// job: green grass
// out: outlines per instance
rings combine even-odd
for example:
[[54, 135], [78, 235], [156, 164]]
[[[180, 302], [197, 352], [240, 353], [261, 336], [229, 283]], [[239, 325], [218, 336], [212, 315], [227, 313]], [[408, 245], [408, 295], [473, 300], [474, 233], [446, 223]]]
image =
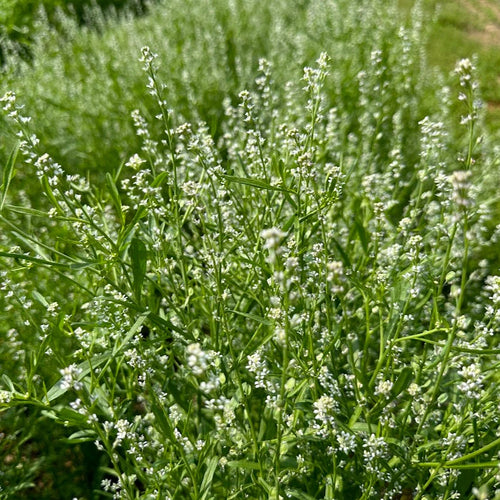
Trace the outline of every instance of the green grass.
[[401, 18], [395, 1], [364, 0], [354, 8], [351, 0], [288, 2], [173, 0], [158, 3], [144, 18], [96, 18], [97, 31], [63, 18], [64, 36], [45, 27], [33, 48], [33, 64], [9, 61], [1, 80], [3, 153], [0, 192], [0, 444], [0, 498], [157, 499], [299, 499], [479, 499], [487, 489], [494, 500], [500, 497], [498, 417], [500, 298], [498, 187], [500, 179], [498, 151], [477, 102], [476, 70], [469, 60], [460, 61], [453, 74], [442, 76], [426, 59], [425, 17]]
[[[498, 28], [499, 24], [498, 13], [491, 8], [475, 0], [469, 2], [477, 11], [471, 12], [462, 0], [422, 0], [421, 5], [429, 19], [435, 19], [429, 31], [429, 37], [426, 48], [430, 64], [434, 65], [447, 72], [452, 71], [458, 59], [477, 56], [478, 78], [481, 88], [481, 95], [488, 105], [487, 121], [492, 130], [498, 130], [500, 123], [500, 110], [498, 105], [500, 101], [500, 74], [498, 70], [500, 66], [500, 33], [496, 36], [480, 36], [488, 30], [487, 24], [491, 23]], [[409, 16], [414, 3], [412, 0], [401, 0], [400, 5]]]

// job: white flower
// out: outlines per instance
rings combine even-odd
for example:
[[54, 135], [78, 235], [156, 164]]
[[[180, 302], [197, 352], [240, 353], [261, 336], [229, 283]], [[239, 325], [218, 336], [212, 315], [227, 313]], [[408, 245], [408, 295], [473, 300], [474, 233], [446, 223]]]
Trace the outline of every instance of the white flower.
[[265, 240], [264, 247], [269, 250], [276, 250], [280, 245], [281, 240], [287, 235], [279, 229], [274, 227], [266, 229], [261, 232], [261, 237]]
[[0, 99], [0, 103], [4, 104], [3, 105], [3, 110], [7, 112], [10, 112], [14, 107], [16, 100], [16, 95], [13, 91], [9, 91], [1, 98]]
[[375, 390], [375, 394], [378, 395], [385, 397], [387, 399], [389, 399], [393, 385], [393, 382], [389, 380], [381, 380], [377, 385], [376, 389]]
[[468, 398], [475, 399], [479, 399], [481, 396], [481, 390], [483, 386], [483, 382], [484, 378], [481, 372], [480, 366], [474, 363], [468, 365], [463, 367], [458, 373], [464, 380], [458, 385], [458, 389], [465, 394]]
[[466, 74], [471, 72], [474, 68], [473, 64], [469, 58], [463, 58], [458, 61], [455, 67], [455, 73], [460, 74]]
[[356, 438], [355, 434], [346, 432], [344, 431], [340, 431], [337, 436], [337, 439], [340, 450], [347, 454], [355, 451], [357, 445]]
[[49, 313], [53, 313], [56, 312], [59, 306], [60, 305], [56, 302], [53, 302], [47, 306], [47, 310]]
[[268, 261], [271, 265], [276, 262], [276, 257], [282, 252], [281, 243], [282, 239], [287, 235], [279, 229], [274, 227], [266, 229], [261, 232], [261, 236], [264, 240], [264, 248], [269, 251], [269, 256]]
[[453, 189], [453, 199], [457, 205], [463, 207], [467, 207], [471, 205], [470, 191], [471, 185], [471, 171], [455, 171], [450, 177], [450, 181], [452, 185]]
[[332, 397], [327, 395], [322, 395], [318, 400], [313, 403], [315, 419], [326, 425], [327, 423], [332, 422], [333, 424], [333, 418], [332, 413], [338, 410], [338, 404]]
[[186, 351], [188, 356], [187, 361], [188, 365], [196, 376], [201, 376], [208, 368], [211, 358], [208, 353], [207, 353], [201, 349], [201, 345], [198, 343], [194, 343], [187, 346]]
[[247, 369], [256, 375], [255, 387], [260, 388], [258, 387], [265, 388], [266, 386], [266, 378], [269, 374], [269, 369], [267, 368], [265, 360], [262, 359], [262, 352], [263, 351], [259, 350], [248, 356], [247, 360]]
[[377, 438], [373, 433], [365, 441], [363, 445], [363, 455], [366, 468], [368, 472], [375, 473], [379, 473], [380, 471], [379, 459], [382, 459], [386, 457], [388, 450], [387, 444], [382, 437]]
[[157, 54], [152, 52], [149, 46], [145, 46], [141, 48], [141, 51], [142, 55], [139, 60], [140, 62], [144, 62], [146, 66], [151, 64], [158, 56]]
[[128, 161], [125, 165], [135, 170], [139, 170], [142, 164], [146, 162], [147, 161], [140, 158], [138, 154], [134, 154]]
[[411, 383], [409, 387], [408, 388], [408, 393], [412, 396], [414, 397], [415, 396], [420, 392], [420, 387], [415, 383]]
[[61, 375], [63, 376], [61, 384], [61, 387], [66, 390], [72, 388], [76, 390], [82, 389], [83, 385], [78, 379], [78, 378], [81, 373], [81, 370], [76, 364], [72, 364], [67, 367], [60, 370]]
[[12, 395], [9, 391], [1, 390], [0, 391], [0, 404], [8, 404], [11, 400], [12, 399]]

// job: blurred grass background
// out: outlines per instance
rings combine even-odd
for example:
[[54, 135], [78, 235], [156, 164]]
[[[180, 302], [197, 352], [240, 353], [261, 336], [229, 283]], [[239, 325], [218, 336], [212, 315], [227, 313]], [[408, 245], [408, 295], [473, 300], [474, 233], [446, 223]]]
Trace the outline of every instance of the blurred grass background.
[[[346, 19], [343, 23], [325, 22], [325, 9], [332, 9], [340, 16], [347, 2], [330, 2], [321, 6], [311, 0], [300, 0], [291, 5], [286, 0], [224, 1], [201, 1], [170, 0], [157, 7], [152, 1], [145, 16], [120, 15], [108, 10], [104, 17], [94, 10], [79, 18], [60, 16], [54, 7], [52, 18], [45, 22], [39, 13], [34, 20], [27, 54], [5, 46], [5, 61], [0, 81], [0, 93], [14, 89], [32, 120], [32, 128], [49, 154], [66, 168], [79, 170], [112, 171], [140, 146], [129, 113], [136, 107], [149, 118], [156, 108], [148, 95], [139, 58], [141, 46], [148, 45], [160, 56], [159, 77], [167, 84], [167, 104], [176, 111], [179, 121], [205, 121], [216, 141], [219, 136], [224, 115], [223, 100], [227, 98], [236, 103], [240, 90], [253, 87], [259, 59], [263, 56], [274, 64], [273, 77], [280, 85], [302, 76], [302, 68], [312, 63], [325, 50], [336, 62], [341, 81], [332, 84], [331, 93], [357, 93], [352, 84], [360, 70], [369, 64], [370, 53], [379, 47], [379, 37], [397, 38], [399, 12], [393, 11], [394, 25], [382, 24], [383, 11], [393, 7], [393, 1], [378, 9], [379, 1], [367, 1], [357, 7], [358, 19], [372, 14], [384, 28], [376, 31], [371, 20], [358, 21]], [[6, 138], [0, 145], [0, 160], [6, 159], [16, 140], [0, 122], [0, 129]], [[428, 98], [414, 97], [432, 110], [432, 90], [426, 91], [427, 80], [423, 77], [417, 93]], [[357, 116], [356, 99], [351, 98], [351, 116]], [[416, 106], [417, 121], [429, 112]]]
[[[487, 106], [487, 124], [494, 130], [500, 129], [500, 2], [496, 0], [421, 0], [421, 6], [424, 11], [434, 22], [430, 23], [429, 38], [426, 50], [429, 62], [445, 71], [452, 71], [457, 60], [463, 58], [477, 56], [477, 66], [482, 96]], [[410, 16], [415, 0], [400, 0], [400, 6], [407, 16]]]
[[[259, 3], [258, 17], [245, 2], [200, 2], [188, 10], [179, 0], [168, 1], [168, 8], [156, 9], [153, 0], [0, 0], [0, 93], [15, 89], [33, 120], [34, 129], [50, 156], [74, 169], [114, 169], [138, 146], [129, 113], [137, 106], [147, 115], [150, 108], [138, 59], [141, 45], [148, 44], [161, 55], [161, 77], [168, 82], [169, 105], [189, 121], [205, 120], [216, 139], [223, 119], [222, 101], [226, 96], [234, 100], [240, 90], [252, 84], [260, 56], [275, 62], [275, 78], [285, 81], [316, 57], [319, 52], [336, 43], [327, 33], [315, 33], [305, 13], [311, 1], [299, 0], [292, 6], [280, 0]], [[482, 95], [487, 105], [487, 122], [492, 130], [500, 129], [500, 5], [494, 0], [398, 0], [399, 7], [408, 24], [415, 23], [416, 5], [423, 9], [423, 31], [429, 34], [425, 49], [429, 63], [448, 75], [459, 58], [477, 56]], [[15, 142], [0, 121], [0, 131], [5, 137], [0, 143], [0, 161], [4, 163]], [[355, 33], [344, 33], [348, 38], [345, 44], [357, 44]], [[282, 19], [272, 19], [272, 11], [284, 12]], [[287, 34], [291, 28], [297, 30], [294, 37]]]

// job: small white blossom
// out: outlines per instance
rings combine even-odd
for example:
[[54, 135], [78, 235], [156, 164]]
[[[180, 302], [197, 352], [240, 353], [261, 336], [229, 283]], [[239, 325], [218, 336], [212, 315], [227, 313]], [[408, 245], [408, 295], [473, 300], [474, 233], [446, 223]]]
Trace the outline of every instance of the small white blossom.
[[471, 180], [471, 171], [455, 171], [450, 177], [450, 181], [452, 185], [453, 189], [453, 194], [452, 194], [454, 202], [459, 206], [464, 208], [469, 207], [472, 203], [470, 196]]
[[128, 161], [125, 165], [135, 170], [139, 170], [140, 169], [142, 164], [146, 162], [146, 160], [144, 160], [137, 154], [135, 154], [131, 157], [130, 157]]
[[61, 383], [61, 387], [66, 390], [72, 388], [76, 390], [80, 390], [83, 386], [83, 385], [78, 379], [81, 373], [81, 369], [75, 364], [72, 364], [67, 367], [59, 371], [63, 377]]
[[11, 401], [12, 397], [12, 396], [11, 392], [3, 390], [0, 390], [0, 404], [7, 404]]
[[375, 389], [375, 394], [378, 395], [385, 397], [383, 398], [389, 399], [391, 394], [391, 391], [393, 386], [393, 382], [389, 380], [380, 380]]
[[379, 460], [383, 459], [387, 456], [388, 450], [387, 444], [382, 437], [377, 437], [372, 433], [365, 441], [363, 445], [363, 454], [365, 465], [368, 471], [375, 474], [380, 473], [380, 465]]
[[208, 368], [211, 358], [208, 353], [207, 353], [201, 349], [201, 345], [198, 343], [194, 343], [187, 346], [186, 350], [187, 356], [188, 354], [187, 361], [188, 365], [196, 376], [201, 376]]

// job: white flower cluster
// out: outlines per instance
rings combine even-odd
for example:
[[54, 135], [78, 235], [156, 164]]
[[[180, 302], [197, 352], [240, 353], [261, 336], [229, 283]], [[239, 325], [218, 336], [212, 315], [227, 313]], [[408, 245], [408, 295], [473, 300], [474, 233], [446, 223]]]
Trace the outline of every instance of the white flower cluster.
[[12, 399], [12, 393], [8, 391], [4, 390], [0, 390], [0, 404], [8, 404]]
[[450, 181], [453, 188], [453, 195], [452, 193], [453, 200], [459, 207], [466, 208], [471, 206], [472, 202], [470, 195], [471, 181], [471, 175], [472, 175], [470, 171], [455, 171], [450, 177]]
[[458, 61], [458, 62], [455, 68], [455, 74], [458, 75], [460, 84], [462, 90], [459, 95], [459, 100], [465, 102], [468, 107], [468, 114], [461, 117], [461, 124], [467, 125], [474, 121], [477, 117], [479, 109], [483, 106], [483, 102], [476, 96], [477, 90], [479, 86], [477, 82], [473, 78], [476, 68], [470, 59], [466, 58]]
[[380, 459], [386, 458], [388, 451], [388, 447], [386, 441], [381, 437], [376, 437], [373, 433], [363, 442], [363, 455], [366, 468], [370, 473], [377, 474], [381, 472], [380, 465]]
[[186, 347], [187, 361], [188, 365], [196, 376], [202, 376], [206, 372], [209, 367], [213, 357], [209, 352], [204, 351], [201, 347], [200, 343], [192, 343]]
[[455, 73], [459, 76], [460, 80], [460, 85], [464, 87], [471, 81], [471, 77], [475, 67], [472, 62], [469, 58], [463, 58], [458, 61], [455, 67]]
[[[324, 80], [328, 74], [328, 70], [329, 58], [327, 52], [322, 52], [317, 60], [318, 68], [306, 67], [304, 69], [304, 74], [303, 79], [306, 84], [304, 88], [305, 91], [315, 97], [319, 96], [321, 90], [322, 84]], [[309, 106], [311, 106], [313, 102], [309, 102]]]
[[464, 380], [458, 385], [458, 389], [465, 394], [466, 397], [472, 399], [480, 399], [483, 386], [484, 377], [481, 372], [481, 368], [477, 363], [472, 363], [461, 368], [458, 373]]
[[313, 403], [313, 412], [316, 422], [313, 426], [315, 433], [320, 436], [326, 438], [335, 426], [335, 419], [334, 414], [339, 411], [339, 406], [337, 401], [332, 397], [325, 394]]
[[140, 169], [142, 164], [146, 162], [137, 154], [134, 154], [132, 157], [131, 156], [126, 164], [125, 162], [125, 166], [127, 166], [135, 170], [139, 170]]
[[490, 293], [489, 298], [495, 308], [500, 308], [500, 276], [488, 276], [486, 279], [486, 284], [485, 289]]
[[339, 449], [346, 454], [349, 454], [355, 451], [357, 446], [356, 435], [353, 433], [346, 432], [342, 430], [335, 436], [337, 440]]
[[264, 241], [264, 248], [269, 251], [269, 255], [268, 262], [273, 265], [276, 262], [277, 256], [281, 254], [282, 252], [281, 242], [286, 235], [287, 234], [283, 232], [279, 229], [274, 227], [266, 229], [261, 232], [261, 236]]
[[377, 385], [375, 389], [375, 394], [381, 396], [386, 399], [389, 399], [391, 395], [391, 391], [393, 386], [393, 382], [389, 380], [380, 380]]
[[255, 388], [267, 388], [266, 380], [269, 374], [269, 370], [267, 367], [265, 360], [262, 359], [262, 352], [263, 351], [259, 350], [254, 353], [248, 356], [247, 368], [250, 372], [255, 374]]
[[157, 54], [151, 51], [150, 47], [146, 46], [144, 46], [141, 50], [142, 55], [139, 60], [140, 62], [144, 62], [144, 69], [147, 70], [151, 68], [153, 62], [158, 56]]
[[62, 376], [61, 387], [66, 390], [72, 388], [76, 390], [80, 390], [83, 386], [82, 382], [78, 380], [81, 373], [81, 369], [75, 364], [72, 364], [67, 367], [60, 370]]
[[327, 281], [330, 286], [331, 294], [341, 294], [344, 290], [344, 286], [345, 278], [343, 264], [341, 261], [331, 261], [327, 263]]

